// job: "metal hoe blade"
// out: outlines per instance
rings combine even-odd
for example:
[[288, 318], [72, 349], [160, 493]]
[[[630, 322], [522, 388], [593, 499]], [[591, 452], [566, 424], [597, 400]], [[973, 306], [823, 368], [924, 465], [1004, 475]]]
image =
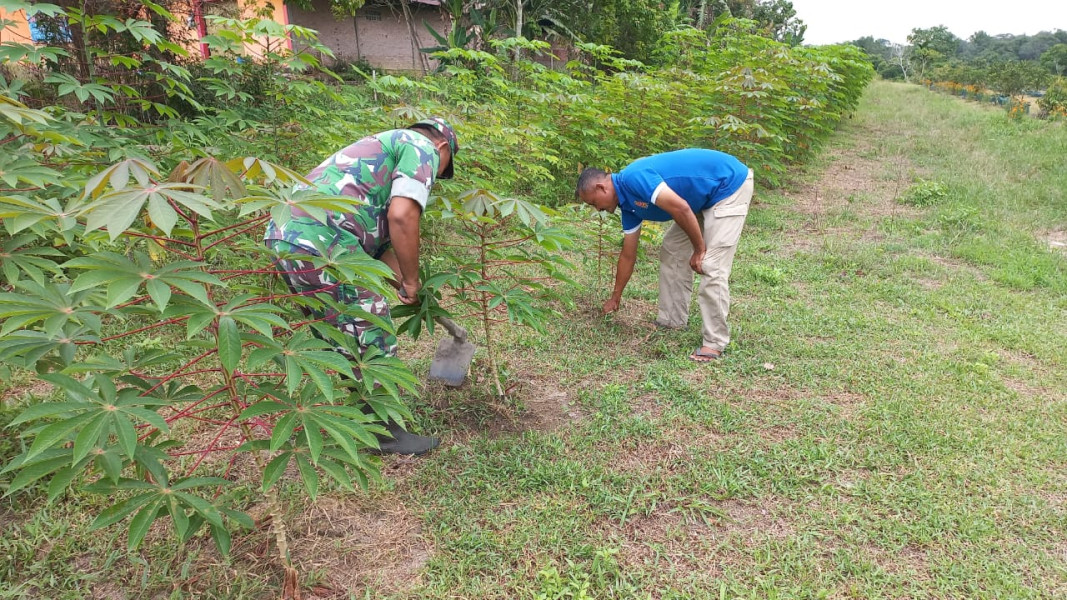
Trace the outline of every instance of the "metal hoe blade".
[[440, 341], [430, 367], [429, 379], [440, 381], [447, 385], [453, 387], [457, 387], [463, 384], [467, 376], [472, 359], [477, 347], [466, 340], [466, 331], [447, 318], [439, 317], [436, 321], [449, 331], [450, 335]]

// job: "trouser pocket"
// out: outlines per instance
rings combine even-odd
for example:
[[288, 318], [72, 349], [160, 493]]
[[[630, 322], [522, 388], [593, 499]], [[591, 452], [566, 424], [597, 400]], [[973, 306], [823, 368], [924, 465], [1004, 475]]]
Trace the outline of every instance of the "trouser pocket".
[[704, 212], [704, 232], [707, 248], [718, 248], [735, 246], [738, 242], [746, 218], [749, 211], [753, 189], [753, 183], [750, 176], [736, 193], [723, 200]]

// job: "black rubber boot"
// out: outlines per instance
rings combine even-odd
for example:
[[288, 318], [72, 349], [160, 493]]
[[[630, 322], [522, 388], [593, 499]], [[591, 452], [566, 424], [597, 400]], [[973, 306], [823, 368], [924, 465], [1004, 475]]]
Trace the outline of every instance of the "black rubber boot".
[[395, 422], [391, 420], [385, 425], [390, 435], [376, 435], [379, 443], [379, 452], [383, 454], [397, 454], [420, 455], [424, 454], [439, 446], [440, 442], [439, 438], [416, 435], [408, 432]]

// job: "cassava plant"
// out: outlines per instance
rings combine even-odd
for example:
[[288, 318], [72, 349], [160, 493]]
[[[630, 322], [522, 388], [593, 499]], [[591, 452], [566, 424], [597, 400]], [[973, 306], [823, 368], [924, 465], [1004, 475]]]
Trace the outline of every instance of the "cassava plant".
[[164, 6], [170, 2], [123, 3], [119, 2], [54, 4], [21, 0], [0, 0], [0, 7], [8, 14], [23, 19], [33, 18], [44, 35], [44, 43], [33, 43], [10, 33], [15, 22], [9, 19], [0, 21], [0, 62], [32, 66], [41, 74], [34, 101], [83, 110], [102, 121], [123, 125], [176, 117], [178, 106], [196, 106], [189, 85], [189, 71], [178, 63], [190, 54], [173, 36], [185, 30], [174, 26], [180, 20]]
[[[275, 159], [288, 164], [305, 152], [307, 148], [297, 142], [304, 127], [301, 122], [309, 123], [326, 117], [339, 98], [332, 88], [319, 79], [299, 74], [312, 73], [324, 79], [341, 80], [338, 76], [322, 66], [319, 56], [333, 57], [333, 52], [318, 41], [314, 31], [300, 26], [279, 24], [270, 17], [272, 12], [262, 7], [253, 18], [244, 19], [208, 16], [216, 32], [203, 38], [202, 42], [212, 53], [199, 67], [203, 75], [195, 80], [206, 91], [205, 103], [224, 106], [239, 102], [246, 117], [255, 117], [256, 125], [245, 130], [245, 134], [260, 138], [259, 145]], [[298, 44], [294, 51], [287, 43], [290, 39]]]
[[[425, 288], [447, 290], [444, 309], [460, 318], [472, 318], [477, 320], [486, 353], [489, 379], [497, 395], [505, 397], [507, 388], [501, 378], [501, 341], [493, 334], [499, 324], [510, 322], [543, 331], [548, 320], [554, 313], [548, 301], [560, 298], [553, 284], [572, 283], [565, 273], [571, 266], [561, 251], [570, 246], [571, 239], [565, 232], [548, 224], [551, 210], [525, 200], [502, 197], [483, 189], [474, 189], [453, 199], [442, 198], [433, 216], [444, 221], [443, 225], [456, 233], [455, 237], [435, 242], [445, 267], [424, 281]], [[426, 313], [427, 322], [433, 314]]]
[[[223, 554], [230, 550], [232, 529], [253, 524], [229, 491], [253, 485], [272, 526], [278, 558], [285, 571], [283, 596], [299, 597], [295, 564], [288, 552], [285, 521], [275, 494], [283, 478], [313, 498], [326, 486], [352, 490], [378, 475], [378, 463], [364, 451], [376, 448], [382, 420], [410, 418], [399, 397], [403, 390], [414, 392], [416, 380], [397, 358], [359, 353], [354, 341], [323, 322], [330, 313], [352, 310], [318, 297], [295, 296], [276, 282], [272, 257], [259, 242], [267, 219], [284, 222], [294, 206], [324, 219], [326, 211], [350, 210], [356, 200], [295, 190], [293, 184], [306, 183], [297, 173], [252, 157], [222, 161], [209, 156], [178, 164], [165, 172], [148, 159], [128, 158], [100, 170], [86, 167], [94, 151], [75, 144], [77, 129], [0, 95], [0, 138], [22, 161], [7, 163], [3, 177], [7, 187], [0, 199], [0, 366], [15, 376], [30, 371], [51, 390], [33, 397], [5, 432], [21, 439], [22, 451], [1, 466], [0, 478], [10, 479], [5, 495], [44, 493], [51, 503], [73, 486], [104, 495], [109, 505], [94, 519], [91, 530], [127, 522], [127, 549], [135, 552], [155, 521], [169, 521], [176, 541], [187, 542], [206, 528]], [[384, 292], [388, 268], [365, 255], [325, 250], [311, 261], [341, 282]], [[68, 141], [60, 153], [43, 140]]]

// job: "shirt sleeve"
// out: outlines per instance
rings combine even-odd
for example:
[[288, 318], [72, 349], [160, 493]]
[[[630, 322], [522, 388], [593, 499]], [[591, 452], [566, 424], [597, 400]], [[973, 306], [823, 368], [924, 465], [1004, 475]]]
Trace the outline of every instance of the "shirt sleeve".
[[397, 162], [393, 177], [390, 197], [401, 196], [414, 199], [424, 210], [427, 204], [430, 190], [434, 181], [440, 158], [428, 139], [412, 139], [401, 144], [399, 149]]
[[643, 220], [633, 212], [628, 210], [620, 210], [621, 222], [624, 234], [630, 234], [638, 231], [641, 227]]
[[656, 204], [658, 196], [663, 190], [668, 188], [666, 182], [661, 181], [656, 187], [652, 193], [651, 198], [651, 203]]

